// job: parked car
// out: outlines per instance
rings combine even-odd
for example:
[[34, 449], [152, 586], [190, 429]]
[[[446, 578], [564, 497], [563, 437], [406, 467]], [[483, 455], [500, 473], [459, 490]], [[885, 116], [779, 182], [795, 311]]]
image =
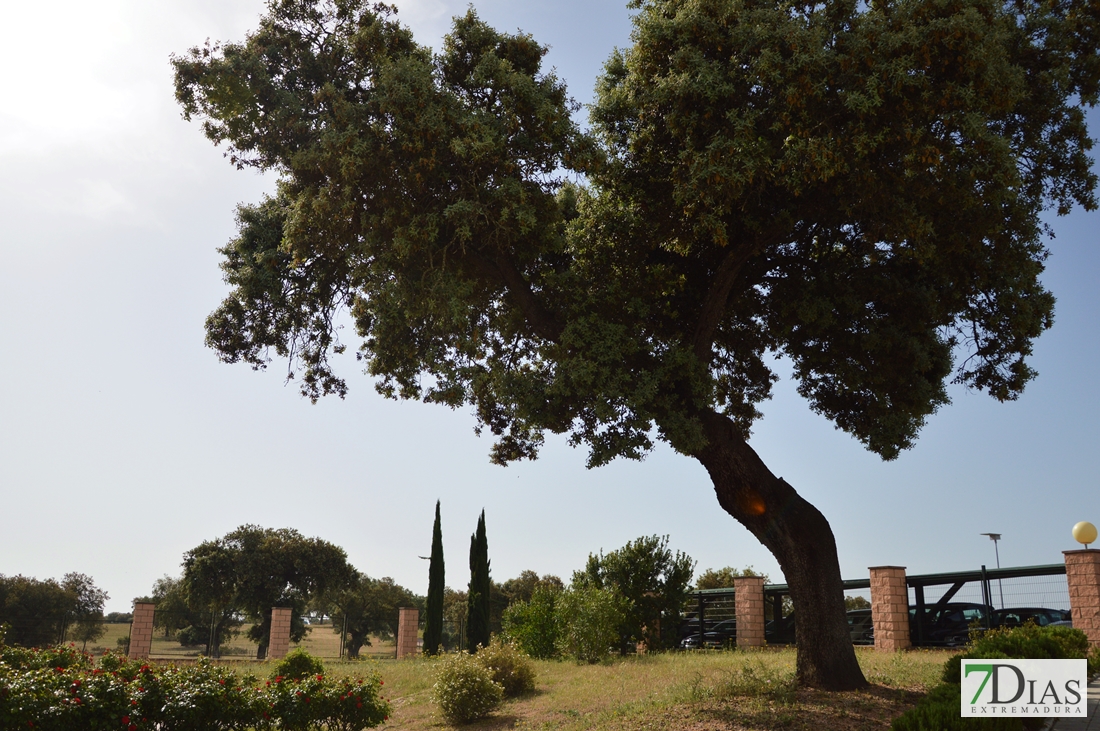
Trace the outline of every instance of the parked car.
[[872, 617], [870, 609], [856, 609], [847, 611], [847, 617], [851, 641], [855, 644], [874, 644]]
[[910, 620], [910, 638], [915, 643], [920, 642], [925, 645], [935, 645], [952, 647], [966, 644], [969, 640], [970, 628], [975, 625], [986, 627], [993, 611], [992, 607], [982, 604], [960, 602], [941, 605], [926, 605], [923, 619], [917, 617], [917, 609], [914, 605], [909, 608]]
[[796, 626], [794, 613], [791, 614], [777, 621], [773, 620], [766, 622], [765, 627], [765, 640], [768, 645], [778, 645], [795, 644], [796, 640]]
[[684, 636], [679, 645], [682, 649], [719, 648], [733, 646], [736, 642], [736, 619], [726, 619], [718, 622], [703, 634], [701, 643], [698, 631], [698, 622], [695, 623], [696, 633]]
[[1030, 621], [1039, 626], [1057, 625], [1062, 626], [1072, 626], [1072, 620], [1070, 611], [1045, 608], [1026, 607], [1028, 608], [1009, 608], [996, 610], [991, 613], [991, 627], [997, 628], [1006, 627], [1010, 628], [1023, 625]]

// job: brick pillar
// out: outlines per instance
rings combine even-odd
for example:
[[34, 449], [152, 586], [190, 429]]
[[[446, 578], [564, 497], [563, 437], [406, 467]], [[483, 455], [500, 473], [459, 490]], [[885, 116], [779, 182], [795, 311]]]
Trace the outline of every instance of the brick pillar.
[[274, 607], [272, 611], [267, 657], [271, 659], [280, 659], [285, 657], [289, 651], [290, 639], [291, 616], [292, 610], [288, 607]]
[[909, 627], [908, 594], [906, 583], [905, 567], [884, 566], [870, 568], [870, 586], [872, 610], [872, 618], [876, 649], [893, 651], [906, 649], [911, 646]]
[[409, 607], [401, 607], [399, 611], [399, 621], [397, 639], [397, 659], [411, 655], [415, 656], [418, 652], [417, 640], [418, 630], [418, 609]]
[[765, 644], [764, 633], [765, 622], [764, 613], [764, 595], [763, 591], [764, 577], [734, 577], [735, 591], [736, 642], [738, 647], [761, 647]]
[[1066, 551], [1064, 553], [1073, 627], [1084, 632], [1092, 646], [1100, 646], [1100, 550], [1092, 549]]
[[129, 657], [133, 659], [146, 658], [150, 657], [153, 632], [153, 624], [155, 604], [150, 602], [134, 602], [133, 617], [130, 634]]

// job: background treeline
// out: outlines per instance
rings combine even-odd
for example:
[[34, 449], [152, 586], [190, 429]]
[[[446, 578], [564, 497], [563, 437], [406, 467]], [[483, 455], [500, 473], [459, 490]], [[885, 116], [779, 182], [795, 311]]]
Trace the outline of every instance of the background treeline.
[[[291, 640], [299, 643], [324, 618], [324, 630], [343, 635], [343, 652], [352, 659], [375, 640], [389, 641], [396, 635], [400, 607], [413, 606], [425, 612], [426, 598], [386, 577], [375, 579], [351, 565], [343, 549], [319, 538], [308, 538], [293, 529], [272, 529], [247, 524], [221, 537], [204, 542], [183, 554], [181, 575], [158, 578], [149, 595], [135, 599], [156, 604], [155, 631], [188, 647], [200, 647], [205, 655], [218, 656], [223, 645], [243, 632], [257, 647], [257, 657], [266, 656], [272, 606], [292, 608]], [[534, 656], [552, 656], [561, 653], [562, 632], [568, 629], [558, 602], [579, 618], [601, 616], [608, 642], [599, 652], [615, 649], [625, 653], [641, 642], [649, 649], [671, 648], [678, 640], [685, 596], [692, 588], [694, 562], [687, 554], [669, 549], [667, 537], [641, 537], [614, 551], [590, 555], [585, 567], [574, 573], [568, 586], [560, 577], [528, 570], [502, 582], [488, 579], [489, 630], [518, 640]], [[103, 636], [106, 621], [130, 622], [130, 613], [102, 613], [108, 595], [86, 575], [71, 572], [60, 580], [0, 576], [0, 625], [7, 625], [7, 643], [29, 647], [73, 640], [83, 646]], [[442, 649], [464, 649], [470, 602], [468, 589], [444, 588]], [[735, 576], [753, 573], [728, 567], [704, 571], [695, 582], [697, 588], [732, 586]], [[598, 631], [586, 641], [601, 645], [605, 638]]]
[[9, 577], [0, 574], [0, 626], [7, 626], [7, 643], [30, 647], [41, 646], [68, 641], [81, 643], [82, 647], [105, 634], [103, 608], [109, 596], [105, 591], [96, 587], [92, 578], [82, 573], [67, 573], [60, 582], [54, 579], [41, 580], [20, 575]]

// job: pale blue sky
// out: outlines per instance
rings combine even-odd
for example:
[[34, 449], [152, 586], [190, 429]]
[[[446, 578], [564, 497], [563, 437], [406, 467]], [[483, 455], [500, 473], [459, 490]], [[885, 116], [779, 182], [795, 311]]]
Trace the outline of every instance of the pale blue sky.
[[[753, 565], [779, 579], [776, 563], [748, 532], [721, 511], [700, 465], [661, 447], [646, 460], [585, 471], [583, 454], [552, 438], [539, 461], [501, 468], [488, 464], [489, 441], [475, 437], [468, 412], [379, 399], [350, 356], [344, 358], [352, 394], [313, 406], [283, 382], [282, 363], [263, 374], [221, 364], [203, 345], [203, 320], [224, 294], [215, 249], [233, 235], [234, 205], [257, 200], [273, 181], [233, 169], [192, 124], [182, 122], [173, 100], [168, 56], [206, 39], [239, 39], [264, 9], [259, 0], [161, 2], [54, 3], [47, 17], [27, 3], [6, 8], [0, 35], [0, 469], [0, 572], [44, 578], [80, 570], [112, 594], [108, 609], [125, 610], [163, 574], [177, 575], [183, 551], [245, 523], [294, 528], [345, 547], [353, 564], [373, 576], [390, 576], [420, 594], [425, 591], [433, 505], [441, 498], [449, 585], [465, 586], [468, 544], [481, 508], [486, 510], [493, 577], [502, 581], [526, 569], [568, 577], [592, 551], [613, 549], [642, 534], [669, 534], [671, 546], [695, 557], [700, 568]], [[1055, 328], [1040, 339], [1033, 362], [1041, 374], [1017, 404], [999, 404], [980, 394], [953, 391], [954, 403], [931, 419], [915, 449], [886, 464], [808, 410], [787, 381], [781, 383], [751, 441], [765, 461], [823, 511], [833, 524], [845, 577], [865, 577], [867, 565], [902, 564], [915, 574], [994, 564], [993, 546], [980, 532], [1000, 532], [1002, 565], [1054, 563], [1074, 545], [1069, 530], [1078, 519], [1100, 523], [1096, 468], [1100, 415], [1097, 233], [1100, 215], [1078, 211], [1054, 222], [1057, 232], [1045, 280], [1059, 298]], [[483, 18], [505, 31], [521, 28], [552, 47], [549, 58], [578, 100], [588, 102], [599, 67], [614, 47], [628, 43], [629, 15], [619, 0], [497, 2], [476, 5]], [[435, 46], [463, 2], [424, 0], [397, 4], [419, 40]]]

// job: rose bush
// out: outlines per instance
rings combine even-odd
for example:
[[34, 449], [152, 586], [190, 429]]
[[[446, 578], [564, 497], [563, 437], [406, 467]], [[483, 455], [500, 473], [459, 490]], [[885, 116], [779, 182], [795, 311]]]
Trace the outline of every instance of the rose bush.
[[332, 678], [319, 674], [298, 680], [279, 677], [265, 681], [204, 660], [187, 667], [155, 666], [108, 653], [97, 660], [71, 648], [28, 650], [0, 646], [0, 728], [57, 731], [80, 729], [115, 731], [210, 731], [237, 729], [300, 731], [322, 727], [335, 731], [353, 731], [382, 724], [388, 717], [389, 707], [380, 694], [382, 682], [375, 672], [364, 677]]

